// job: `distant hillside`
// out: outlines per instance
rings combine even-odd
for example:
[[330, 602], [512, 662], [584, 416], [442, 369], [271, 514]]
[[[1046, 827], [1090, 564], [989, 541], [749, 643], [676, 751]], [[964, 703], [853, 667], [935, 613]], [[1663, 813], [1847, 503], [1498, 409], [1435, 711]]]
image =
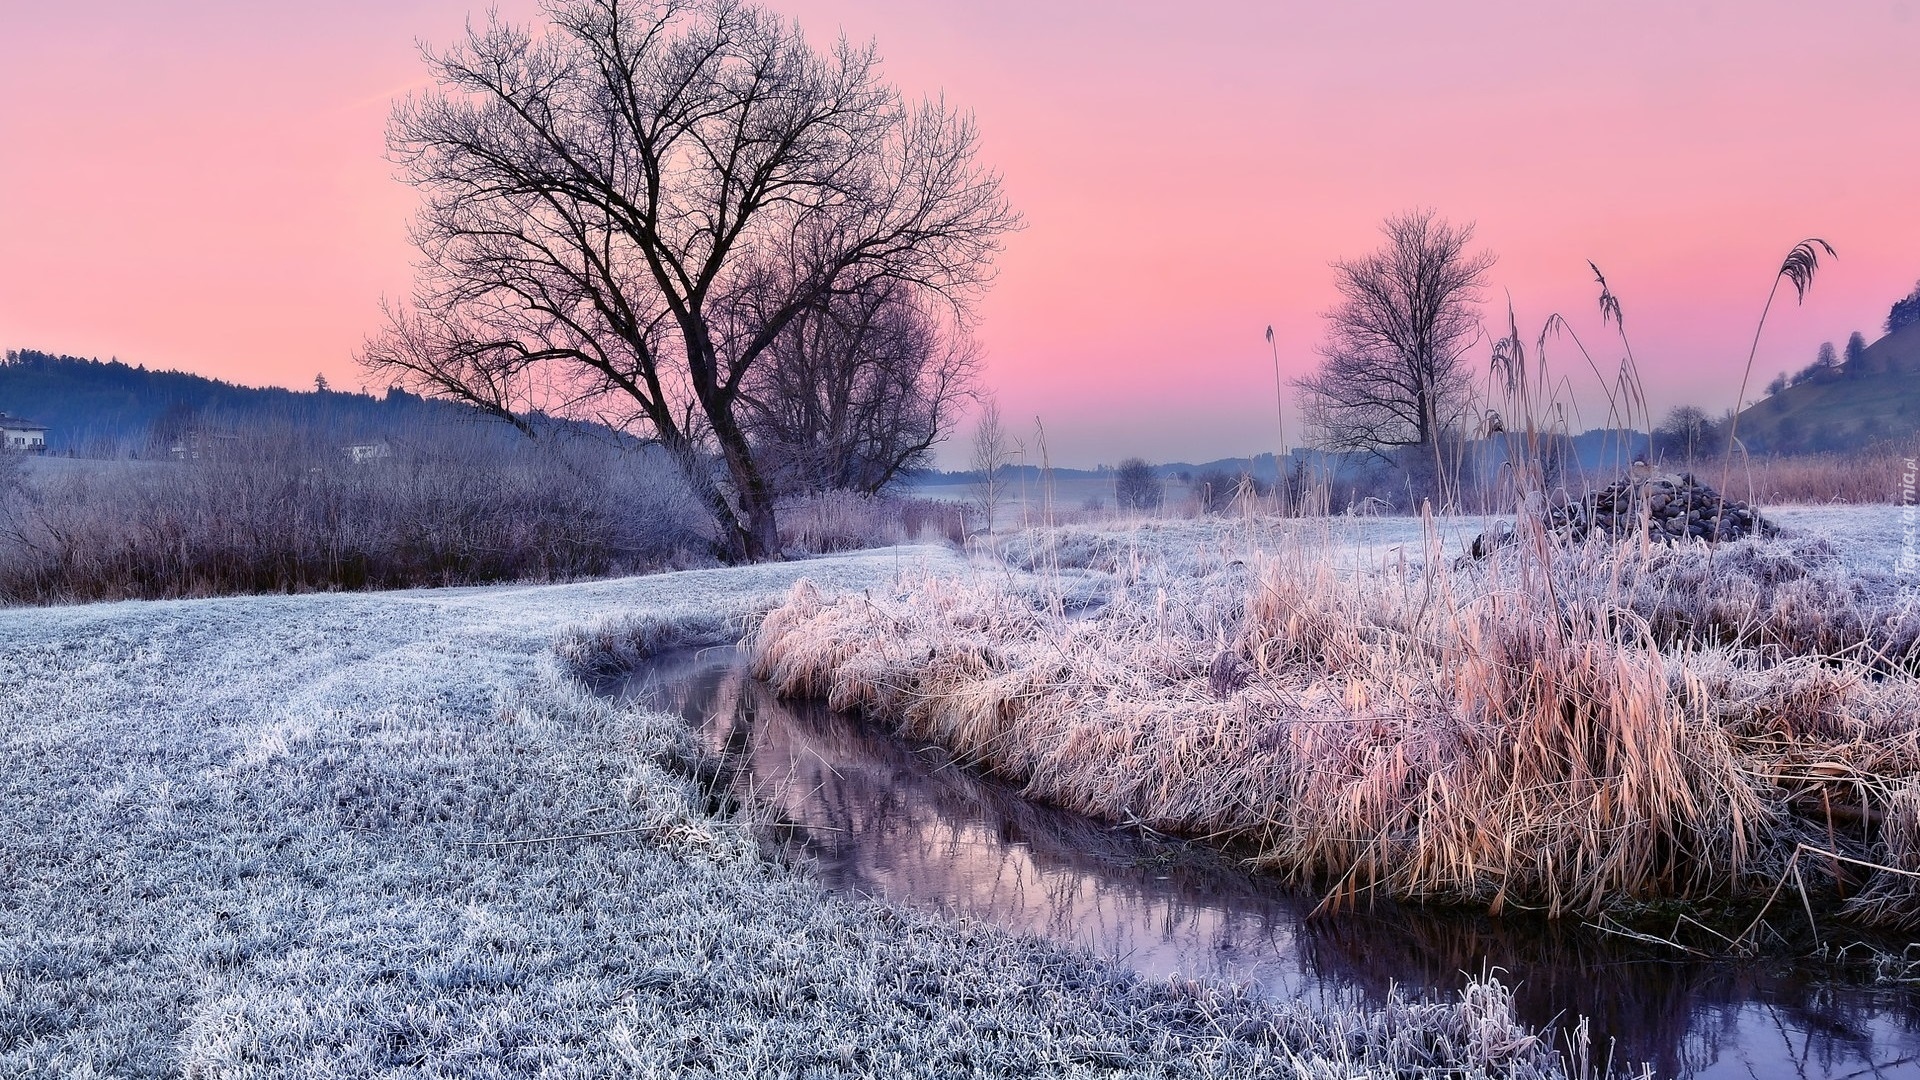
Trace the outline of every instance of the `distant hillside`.
[[48, 453], [94, 456], [164, 452], [164, 444], [192, 426], [219, 429], [269, 422], [288, 422], [303, 427], [321, 426], [347, 441], [376, 438], [472, 417], [470, 409], [392, 389], [382, 397], [363, 393], [247, 387], [178, 371], [155, 371], [122, 363], [19, 350], [7, 352], [0, 364], [0, 411], [48, 425]]
[[1739, 420], [1739, 438], [1755, 453], [1843, 450], [1890, 438], [1906, 437], [1920, 431], [1920, 322], [1883, 337], [1867, 348], [1861, 361], [1865, 372], [1857, 375], [1844, 370], [1791, 386], [1743, 411]]

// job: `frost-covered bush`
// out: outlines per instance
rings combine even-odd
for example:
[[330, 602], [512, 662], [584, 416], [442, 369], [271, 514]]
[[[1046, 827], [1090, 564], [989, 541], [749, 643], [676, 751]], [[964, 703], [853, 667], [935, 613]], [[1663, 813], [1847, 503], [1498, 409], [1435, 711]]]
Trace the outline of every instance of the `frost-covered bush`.
[[651, 570], [706, 558], [705, 516], [674, 468], [650, 455], [583, 439], [521, 440], [474, 427], [421, 433], [357, 461], [318, 433], [287, 429], [255, 431], [205, 457], [179, 461], [49, 462], [9, 488], [0, 485], [0, 603], [30, 603], [461, 584], [508, 580], [549, 580]]

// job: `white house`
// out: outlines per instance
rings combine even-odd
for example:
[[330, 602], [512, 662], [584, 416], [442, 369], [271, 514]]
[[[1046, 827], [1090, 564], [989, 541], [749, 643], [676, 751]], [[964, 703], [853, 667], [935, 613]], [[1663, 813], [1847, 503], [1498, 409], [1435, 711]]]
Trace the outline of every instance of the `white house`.
[[169, 456], [175, 460], [225, 460], [233, 457], [242, 440], [238, 435], [196, 430], [185, 432], [182, 437], [169, 446]]
[[0, 412], [0, 449], [11, 452], [44, 453], [47, 426]]
[[393, 454], [391, 447], [384, 439], [374, 443], [349, 445], [341, 448], [354, 464], [361, 464], [391, 458]]

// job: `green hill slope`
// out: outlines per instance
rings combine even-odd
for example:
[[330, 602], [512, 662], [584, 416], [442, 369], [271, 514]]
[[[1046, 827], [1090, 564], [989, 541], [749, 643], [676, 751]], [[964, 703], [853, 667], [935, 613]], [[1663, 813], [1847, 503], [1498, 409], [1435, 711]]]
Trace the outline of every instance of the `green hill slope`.
[[1740, 438], [1754, 452], [1775, 453], [1848, 449], [1884, 439], [1910, 436], [1920, 431], [1920, 326], [1917, 322], [1868, 346], [1863, 358], [1864, 374], [1840, 373], [1794, 385], [1742, 412], [1739, 423]]

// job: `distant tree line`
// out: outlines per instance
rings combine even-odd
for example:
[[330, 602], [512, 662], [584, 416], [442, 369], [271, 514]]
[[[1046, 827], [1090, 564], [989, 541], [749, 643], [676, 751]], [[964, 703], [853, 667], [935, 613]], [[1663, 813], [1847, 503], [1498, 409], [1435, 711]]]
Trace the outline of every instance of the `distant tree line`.
[[1790, 387], [1804, 384], [1826, 382], [1844, 378], [1856, 378], [1869, 374], [1868, 344], [1863, 334], [1857, 330], [1851, 333], [1842, 352], [1836, 350], [1832, 342], [1822, 342], [1812, 363], [1790, 375], [1785, 372], [1778, 373], [1765, 387], [1765, 395], [1769, 397], [1777, 396]]
[[[1867, 341], [1861, 331], [1855, 330], [1849, 336], [1843, 353], [1836, 353], [1832, 342], [1822, 343], [1813, 362], [1790, 375], [1782, 371], [1766, 387], [1767, 396], [1777, 395], [1792, 386], [1825, 381], [1841, 377], [1858, 377], [1872, 373]], [[1914, 290], [1891, 305], [1884, 327], [1886, 334], [1894, 334], [1920, 321], [1920, 282], [1916, 282]]]

